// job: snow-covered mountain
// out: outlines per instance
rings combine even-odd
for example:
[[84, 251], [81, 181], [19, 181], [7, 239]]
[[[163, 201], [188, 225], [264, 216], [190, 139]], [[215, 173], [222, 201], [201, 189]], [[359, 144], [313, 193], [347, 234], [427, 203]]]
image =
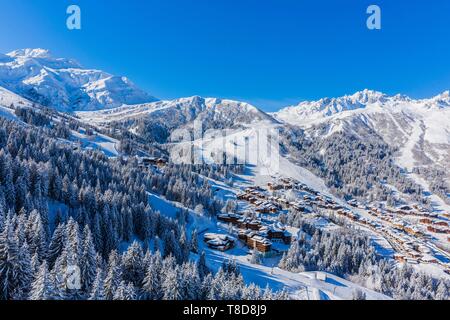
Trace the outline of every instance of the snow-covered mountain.
[[[325, 139], [335, 134], [352, 133], [364, 139], [374, 134], [396, 150], [396, 163], [410, 173], [422, 171], [422, 177], [429, 181], [430, 170], [443, 172], [446, 179], [450, 182], [449, 162], [450, 156], [450, 99], [448, 91], [432, 98], [416, 100], [403, 95], [390, 96], [376, 91], [364, 90], [353, 95], [310, 102], [303, 102], [298, 105], [283, 109], [272, 115], [277, 119], [287, 124], [301, 127], [318, 141]], [[423, 187], [427, 189], [427, 183], [423, 180], [414, 175]]]
[[91, 112], [78, 112], [76, 113], [83, 121], [100, 125], [109, 124], [114, 122], [123, 124], [133, 132], [141, 136], [160, 142], [167, 142], [168, 137], [177, 129], [187, 128], [191, 128], [195, 121], [201, 121], [204, 130], [211, 129], [228, 129], [259, 122], [274, 123], [278, 123], [274, 118], [255, 107], [247, 103], [237, 101], [214, 98], [204, 98], [197, 96], [167, 101], [161, 101], [145, 104], [126, 106], [109, 110], [103, 110]]
[[240, 123], [249, 123], [262, 120], [275, 121], [272, 117], [255, 107], [247, 103], [237, 101], [214, 98], [204, 98], [197, 96], [192, 97], [134, 105], [129, 105], [109, 110], [102, 110], [91, 112], [77, 112], [78, 115], [84, 119], [97, 123], [105, 123], [119, 121], [125, 121], [135, 119], [141, 119], [145, 117], [150, 117], [154, 119], [160, 118], [170, 122], [177, 121], [180, 125], [194, 120], [231, 122], [235, 124]]
[[[339, 118], [345, 117], [362, 111], [363, 113], [383, 110], [396, 112], [401, 111], [404, 106], [412, 106], [419, 112], [426, 110], [441, 110], [450, 106], [449, 90], [431, 99], [414, 100], [404, 95], [389, 96], [383, 93], [366, 89], [351, 95], [335, 98], [324, 98], [317, 101], [308, 101], [302, 102], [296, 106], [287, 107], [273, 114], [276, 118], [288, 123], [295, 125], [304, 125], [316, 123], [339, 114]], [[356, 111], [352, 113], [348, 112]]]
[[9, 107], [13, 105], [21, 107], [30, 107], [34, 104], [32, 102], [8, 90], [2, 87], [0, 87], [0, 107]]
[[0, 86], [37, 103], [63, 111], [98, 110], [118, 107], [124, 104], [135, 104], [156, 101], [157, 99], [140, 89], [126, 77], [114, 76], [99, 70], [85, 69], [77, 62], [71, 59], [59, 58], [52, 57], [48, 50], [41, 49], [23, 49], [0, 55]]

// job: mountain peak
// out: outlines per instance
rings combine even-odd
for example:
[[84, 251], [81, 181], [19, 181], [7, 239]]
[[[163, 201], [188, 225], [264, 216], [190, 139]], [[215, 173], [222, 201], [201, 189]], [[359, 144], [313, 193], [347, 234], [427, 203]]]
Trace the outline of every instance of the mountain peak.
[[450, 90], [446, 90], [448, 91], [445, 91], [442, 93], [436, 96], [435, 98], [440, 99], [449, 99], [450, 97]]
[[383, 100], [387, 97], [387, 95], [381, 92], [367, 89], [365, 89], [357, 92], [351, 96], [350, 97], [354, 99], [356, 101], [358, 101], [362, 103], [372, 103]]
[[49, 50], [38, 48], [33, 48], [35, 49], [29, 48], [25, 48], [27, 49], [21, 49], [13, 51], [7, 54], [9, 56], [15, 58], [21, 57], [28, 58], [49, 58], [51, 57], [50, 52]]
[[440, 105], [441, 106], [450, 106], [450, 91], [448, 90], [432, 98], [432, 101]]
[[63, 111], [97, 110], [114, 108], [126, 104], [135, 104], [151, 102], [158, 100], [139, 88], [126, 77], [114, 76], [100, 70], [86, 69], [73, 59], [52, 57], [49, 50], [38, 48], [29, 48], [12, 51], [6, 55], [0, 55], [0, 85], [11, 91], [37, 103]]

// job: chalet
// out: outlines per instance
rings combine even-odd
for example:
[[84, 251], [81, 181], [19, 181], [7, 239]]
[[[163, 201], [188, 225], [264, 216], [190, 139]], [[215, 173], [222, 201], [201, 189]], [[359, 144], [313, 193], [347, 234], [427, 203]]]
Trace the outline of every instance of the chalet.
[[255, 209], [256, 212], [265, 214], [276, 213], [278, 212], [278, 207], [274, 205], [269, 203], [266, 203], [261, 205]]
[[243, 200], [248, 201], [248, 200], [251, 196], [251, 195], [244, 193], [240, 193], [242, 194], [238, 194], [237, 197], [238, 200]]
[[408, 250], [407, 255], [410, 257], [414, 259], [418, 259], [422, 258], [422, 254], [419, 253], [414, 251], [409, 251]]
[[270, 252], [272, 244], [271, 241], [261, 236], [255, 234], [249, 237], [247, 237], [247, 245], [251, 248], [258, 250], [260, 252], [265, 253]]
[[232, 224], [236, 225], [238, 221], [240, 218], [240, 216], [233, 214], [222, 214], [218, 215], [217, 219], [222, 222], [228, 223], [232, 223]]
[[419, 222], [423, 224], [427, 224], [430, 225], [434, 222], [430, 219], [428, 218], [422, 218], [424, 219], [420, 219]]
[[230, 249], [234, 246], [235, 242], [235, 239], [227, 235], [222, 234], [206, 233], [204, 236], [204, 242], [212, 249], [222, 251], [226, 251]]
[[405, 257], [407, 258], [405, 259], [407, 263], [411, 264], [416, 265], [418, 264], [418, 260], [414, 258]]
[[448, 223], [445, 221], [433, 221], [433, 223], [434, 225], [448, 227]]
[[450, 229], [444, 227], [438, 226], [428, 226], [427, 229], [430, 232], [437, 233], [448, 234], [450, 233]]
[[258, 231], [261, 227], [261, 222], [257, 220], [253, 220], [248, 223], [247, 222], [247, 227], [248, 229]]
[[430, 255], [426, 255], [421, 258], [420, 259], [421, 262], [430, 264], [433, 263], [438, 263], [438, 260], [434, 257]]
[[243, 241], [246, 242], [249, 235], [253, 233], [254, 233], [254, 232], [247, 230], [241, 229], [238, 234], [238, 238]]
[[358, 221], [359, 219], [359, 215], [352, 212], [348, 212], [350, 211], [346, 212], [346, 216], [350, 219], [354, 221]]
[[246, 189], [245, 191], [250, 193], [253, 192], [262, 192], [264, 191], [261, 187], [257, 186], [251, 186], [247, 188]]
[[271, 191], [275, 191], [282, 190], [283, 188], [283, 186], [279, 184], [273, 183], [268, 183], [268, 185], [267, 185], [269, 190]]
[[242, 218], [238, 220], [236, 224], [239, 228], [243, 229], [247, 229], [247, 223], [249, 219], [243, 218]]
[[285, 243], [286, 244], [290, 244], [292, 240], [292, 236], [289, 232], [285, 230], [285, 228], [278, 224], [278, 225], [267, 226], [263, 226], [259, 231], [259, 235], [260, 235], [272, 241], [276, 241]]
[[399, 220], [396, 220], [392, 222], [394, 228], [398, 229], [399, 230], [404, 230], [405, 226], [405, 223], [404, 222]]
[[422, 253], [428, 254], [432, 252], [431, 251], [428, 247], [421, 245], [418, 247], [418, 251]]
[[251, 196], [248, 200], [251, 204], [255, 204], [258, 200], [258, 198], [253, 196]]
[[308, 213], [312, 212], [312, 208], [308, 206], [303, 205], [297, 202], [297, 203], [292, 204], [292, 208], [297, 211], [302, 212]]
[[417, 227], [413, 226], [405, 226], [404, 231], [409, 234], [415, 236], [422, 236], [423, 234]]
[[404, 262], [406, 261], [405, 257], [406, 258], [404, 255], [400, 254], [394, 254], [394, 259], [399, 262]]
[[238, 237], [241, 241], [245, 242], [248, 247], [253, 249], [257, 249], [259, 251], [265, 253], [270, 251], [271, 249], [272, 243], [266, 238], [257, 234], [256, 232], [247, 230], [246, 231], [242, 230], [241, 230]]
[[150, 166], [155, 166], [162, 167], [166, 165], [168, 161], [162, 158], [148, 157], [141, 157], [143, 158], [139, 158], [139, 163], [147, 167]]

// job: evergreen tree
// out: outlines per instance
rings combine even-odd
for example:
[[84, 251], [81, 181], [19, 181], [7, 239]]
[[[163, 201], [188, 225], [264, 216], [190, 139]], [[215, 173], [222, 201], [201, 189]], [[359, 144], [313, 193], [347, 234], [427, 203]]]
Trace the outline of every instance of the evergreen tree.
[[116, 251], [112, 251], [109, 257], [107, 272], [105, 279], [104, 292], [105, 290], [105, 300], [113, 300], [115, 291], [116, 291], [122, 281], [122, 271], [120, 257]]
[[89, 300], [105, 300], [104, 281], [103, 272], [101, 268], [97, 269], [97, 273], [95, 279], [93, 283], [91, 292], [89, 296]]
[[52, 285], [50, 281], [48, 269], [46, 260], [44, 261], [40, 267], [37, 273], [34, 278], [31, 288], [29, 299], [32, 300], [49, 300], [53, 299]]
[[97, 273], [97, 254], [95, 250], [91, 232], [89, 226], [85, 226], [83, 234], [83, 239], [81, 252], [80, 263], [81, 274], [82, 290], [87, 294], [91, 291], [91, 287], [93, 283], [96, 278]]

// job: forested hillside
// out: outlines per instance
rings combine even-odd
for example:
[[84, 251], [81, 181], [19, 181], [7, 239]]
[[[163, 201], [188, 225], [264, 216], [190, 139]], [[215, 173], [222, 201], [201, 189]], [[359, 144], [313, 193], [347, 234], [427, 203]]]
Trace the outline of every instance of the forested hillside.
[[[183, 219], [173, 220], [154, 210], [148, 202], [148, 191], [160, 192], [191, 207], [202, 204], [211, 215], [218, 204], [211, 200], [208, 187], [192, 189], [192, 185], [198, 177], [187, 170], [169, 169], [163, 174], [142, 173], [133, 162], [108, 158], [100, 152], [76, 150], [62, 140], [70, 129], [62, 123], [52, 125], [43, 118], [21, 114], [22, 118], [29, 118], [27, 122], [40, 125], [38, 127], [0, 118], [0, 299], [212, 299], [240, 299], [285, 298], [284, 293], [274, 294], [269, 290], [262, 290], [254, 286], [247, 287], [239, 273], [238, 268], [230, 262], [217, 274], [210, 273], [201, 254], [197, 260], [190, 260], [189, 256], [195, 252], [197, 238], [186, 234]], [[66, 288], [66, 271], [74, 265], [81, 269], [82, 290], [73, 290]], [[128, 249], [120, 250], [122, 242], [129, 244]]]

